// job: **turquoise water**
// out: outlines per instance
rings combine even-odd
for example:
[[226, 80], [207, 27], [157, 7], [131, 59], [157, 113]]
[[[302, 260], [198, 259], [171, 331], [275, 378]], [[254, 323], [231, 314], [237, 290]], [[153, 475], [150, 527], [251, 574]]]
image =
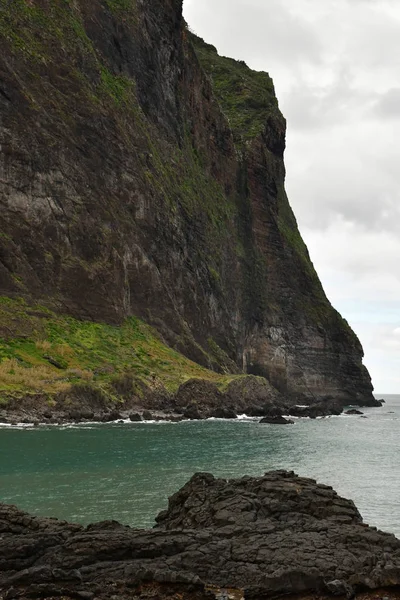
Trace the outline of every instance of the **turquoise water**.
[[219, 421], [168, 423], [139, 423], [64, 427], [14, 428], [0, 428], [0, 501], [12, 503], [29, 512], [85, 523], [112, 518], [137, 527], [153, 526], [155, 515], [166, 506], [168, 497], [180, 488], [195, 471], [207, 471], [223, 477], [239, 477], [245, 474], [260, 475], [271, 469], [285, 468], [333, 486], [340, 494], [354, 499], [366, 522], [400, 535], [400, 396], [384, 396], [387, 402], [381, 409], [362, 409], [368, 418], [343, 416], [317, 420], [299, 419], [294, 426], [262, 425], [255, 421]]

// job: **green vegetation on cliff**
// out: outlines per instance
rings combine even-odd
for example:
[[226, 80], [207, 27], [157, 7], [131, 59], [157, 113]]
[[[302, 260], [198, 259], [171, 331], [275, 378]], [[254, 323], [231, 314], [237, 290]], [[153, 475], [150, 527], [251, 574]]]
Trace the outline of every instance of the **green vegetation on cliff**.
[[81, 383], [102, 389], [110, 394], [116, 394], [120, 383], [127, 374], [138, 384], [142, 383], [151, 388], [161, 388], [173, 393], [180, 385], [192, 377], [212, 381], [223, 387], [232, 377], [217, 374], [198, 365], [164, 344], [153, 329], [138, 319], [131, 317], [120, 326], [77, 320], [71, 317], [58, 315], [41, 306], [30, 306], [24, 300], [0, 297], [0, 402], [2, 395], [20, 395], [43, 392], [52, 395], [67, 389], [72, 385]]
[[240, 144], [257, 136], [265, 127], [269, 116], [278, 112], [278, 104], [275, 94], [273, 83], [268, 73], [251, 70], [244, 62], [225, 57], [219, 56], [215, 47], [207, 43], [191, 32], [190, 37], [201, 65], [205, 71], [212, 79], [213, 89], [222, 109], [230, 124], [236, 143]]

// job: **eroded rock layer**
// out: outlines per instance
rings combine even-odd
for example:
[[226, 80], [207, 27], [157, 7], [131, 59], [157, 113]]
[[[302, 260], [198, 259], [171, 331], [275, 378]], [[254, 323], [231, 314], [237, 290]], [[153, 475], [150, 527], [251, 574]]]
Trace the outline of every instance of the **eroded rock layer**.
[[400, 539], [365, 525], [353, 502], [340, 497], [330, 487], [285, 471], [276, 471], [259, 478], [244, 477], [238, 480], [220, 480], [209, 474], [196, 474], [169, 502], [169, 508], [157, 517], [157, 527], [152, 530], [136, 530], [110, 521], [82, 527], [51, 519], [33, 517], [12, 506], [0, 505], [0, 590], [8, 598], [36, 597], [127, 598], [151, 597], [198, 598], [223, 598], [223, 590], [231, 590], [234, 598], [263, 598], [276, 594], [320, 593], [351, 597], [360, 591], [387, 588], [398, 594], [400, 583]]
[[355, 335], [327, 300], [312, 265], [284, 191], [285, 122], [279, 110], [271, 79], [266, 73], [254, 73], [242, 63], [219, 57], [214, 49], [189, 33], [182, 17], [182, 0], [75, 0], [17, 0], [0, 3], [0, 207], [0, 290], [2, 295], [25, 298], [78, 317], [117, 323], [129, 315], [137, 315], [156, 327], [167, 343], [196, 361], [212, 368], [263, 375], [282, 393], [311, 400], [329, 397], [362, 404], [374, 404], [370, 379], [362, 363], [362, 348]]

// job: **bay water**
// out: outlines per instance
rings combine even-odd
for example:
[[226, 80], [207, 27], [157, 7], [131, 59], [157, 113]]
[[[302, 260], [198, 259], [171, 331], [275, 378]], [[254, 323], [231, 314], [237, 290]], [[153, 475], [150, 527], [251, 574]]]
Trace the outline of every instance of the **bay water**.
[[343, 496], [353, 499], [367, 523], [400, 536], [400, 395], [388, 395], [382, 408], [362, 408], [365, 417], [344, 415], [316, 420], [298, 418], [293, 426], [264, 425], [255, 420], [231, 420], [187, 421], [179, 423], [138, 423], [27, 427], [0, 427], [0, 501], [12, 504], [35, 515], [52, 516], [82, 524], [111, 518], [136, 527], [151, 527], [158, 512], [166, 507], [168, 496], [174, 493], [197, 471], [210, 472], [219, 477], [230, 478], [251, 475], [259, 476], [272, 469], [287, 469], [332, 486]]

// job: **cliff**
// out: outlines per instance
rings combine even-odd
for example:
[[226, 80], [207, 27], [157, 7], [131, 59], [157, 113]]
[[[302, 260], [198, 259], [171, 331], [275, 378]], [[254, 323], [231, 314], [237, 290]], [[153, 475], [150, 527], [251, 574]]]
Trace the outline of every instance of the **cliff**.
[[152, 530], [131, 529], [114, 521], [106, 521], [85, 527], [47, 518], [32, 517], [14, 507], [0, 504], [0, 528], [2, 539], [0, 550], [0, 590], [6, 598], [62, 598], [135, 599], [139, 598], [201, 600], [229, 598], [237, 600], [273, 598], [292, 595], [323, 599], [333, 595], [343, 598], [378, 599], [398, 600], [400, 587], [400, 540], [365, 524], [353, 502], [341, 497], [330, 487], [288, 472], [275, 471], [258, 478], [246, 477], [236, 480], [215, 479], [211, 474], [197, 474], [178, 492], [170, 498], [168, 510], [158, 515], [156, 528]]
[[[92, 321], [117, 327], [134, 315], [155, 328], [161, 342], [204, 367], [227, 373], [247, 373], [264, 376], [285, 396], [313, 401], [330, 397], [346, 403], [374, 404], [370, 378], [362, 363], [363, 350], [356, 336], [327, 300], [300, 235], [284, 189], [285, 121], [279, 110], [270, 76], [252, 71], [243, 63], [219, 57], [215, 49], [189, 32], [182, 18], [182, 0], [74, 0], [0, 0], [1, 55], [0, 60], [0, 293], [12, 302], [21, 297], [40, 319], [48, 310], [85, 322]], [[10, 340], [40, 340], [37, 329], [5, 320], [2, 330], [6, 358], [16, 357], [20, 366], [34, 367], [43, 362], [43, 355], [9, 353]], [[55, 338], [45, 334], [44, 341], [52, 346]]]

